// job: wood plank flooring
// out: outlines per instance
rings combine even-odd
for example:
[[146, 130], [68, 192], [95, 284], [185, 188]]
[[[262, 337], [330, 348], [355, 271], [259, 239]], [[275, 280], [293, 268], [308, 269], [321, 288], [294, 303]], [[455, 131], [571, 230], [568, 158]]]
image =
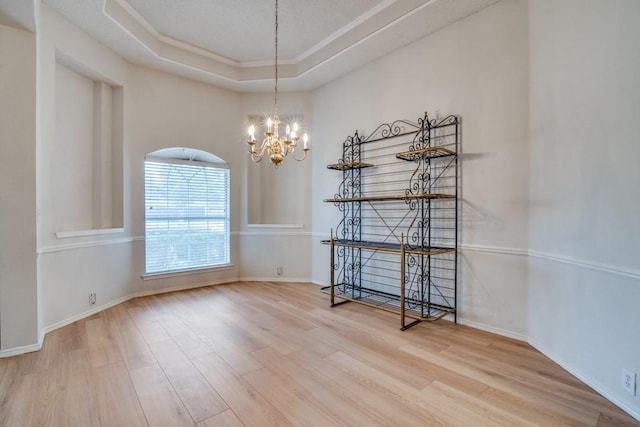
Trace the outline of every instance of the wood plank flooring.
[[0, 426], [301, 426], [342, 426], [523, 425], [639, 426], [639, 423], [525, 343], [447, 322], [423, 323], [407, 331], [398, 331], [398, 316], [351, 303], [330, 309], [327, 298], [315, 284], [249, 282], [216, 286], [134, 299], [47, 334], [42, 351], [0, 360]]

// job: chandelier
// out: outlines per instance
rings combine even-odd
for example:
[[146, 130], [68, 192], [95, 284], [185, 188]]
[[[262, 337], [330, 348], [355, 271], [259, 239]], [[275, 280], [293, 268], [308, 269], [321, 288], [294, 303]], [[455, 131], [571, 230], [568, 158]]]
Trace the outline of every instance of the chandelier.
[[305, 159], [309, 149], [309, 136], [305, 133], [302, 138], [303, 142], [302, 153], [302, 157], [296, 157], [295, 150], [300, 139], [298, 135], [299, 125], [295, 122], [291, 125], [287, 124], [285, 128], [285, 136], [279, 136], [279, 126], [281, 122], [278, 113], [278, 0], [275, 0], [275, 80], [273, 120], [270, 116], [266, 121], [266, 128], [263, 141], [258, 149], [256, 145], [255, 133], [256, 129], [253, 124], [248, 128], [249, 140], [247, 141], [252, 161], [259, 162], [268, 154], [270, 160], [277, 168], [288, 154], [297, 161], [301, 161]]

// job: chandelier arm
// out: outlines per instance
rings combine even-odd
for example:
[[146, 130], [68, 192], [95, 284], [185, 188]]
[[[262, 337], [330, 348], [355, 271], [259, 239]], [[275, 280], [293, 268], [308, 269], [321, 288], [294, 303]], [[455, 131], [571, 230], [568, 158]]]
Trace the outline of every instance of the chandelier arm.
[[268, 145], [266, 140], [264, 140], [261, 145], [258, 149], [257, 151], [251, 151], [250, 149], [249, 154], [251, 155], [251, 159], [256, 163], [261, 161], [264, 156], [266, 151], [267, 151]]
[[255, 163], [257, 163], [261, 162], [264, 157], [264, 155], [263, 154], [259, 155], [253, 154], [255, 153], [250, 153], [252, 161]]
[[264, 156], [265, 152], [269, 149], [270, 145], [270, 141], [268, 139], [264, 139], [259, 149], [258, 150], [259, 154], [257, 154], [261, 157]]
[[295, 160], [300, 162], [301, 161], [305, 160], [305, 159], [307, 155], [308, 149], [303, 149], [303, 156], [300, 158], [298, 158], [296, 157], [294, 152], [292, 150], [291, 155], [291, 157]]
[[286, 157], [287, 156], [293, 153], [294, 149], [291, 145], [284, 142], [282, 143], [283, 149], [283, 151]]

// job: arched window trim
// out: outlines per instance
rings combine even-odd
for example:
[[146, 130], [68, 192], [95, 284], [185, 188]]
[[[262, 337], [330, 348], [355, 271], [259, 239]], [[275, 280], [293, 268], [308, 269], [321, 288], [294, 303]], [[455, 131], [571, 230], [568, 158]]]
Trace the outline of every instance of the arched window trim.
[[164, 277], [230, 267], [230, 201], [229, 164], [213, 154], [198, 150], [180, 147], [155, 151], [145, 156], [145, 273], [144, 278]]

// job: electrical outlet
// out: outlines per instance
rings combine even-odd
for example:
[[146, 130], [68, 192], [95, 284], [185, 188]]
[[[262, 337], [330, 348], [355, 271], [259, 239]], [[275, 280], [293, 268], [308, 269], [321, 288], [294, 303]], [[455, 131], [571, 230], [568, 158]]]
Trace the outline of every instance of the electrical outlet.
[[625, 391], [634, 396], [636, 392], [636, 373], [635, 373], [623, 368], [622, 371], [622, 386]]
[[280, 276], [283, 274], [283, 268], [282, 266], [278, 266], [276, 269], [276, 273], [279, 277]]
[[89, 294], [89, 306], [91, 306], [95, 305], [96, 301], [96, 293], [94, 292]]

